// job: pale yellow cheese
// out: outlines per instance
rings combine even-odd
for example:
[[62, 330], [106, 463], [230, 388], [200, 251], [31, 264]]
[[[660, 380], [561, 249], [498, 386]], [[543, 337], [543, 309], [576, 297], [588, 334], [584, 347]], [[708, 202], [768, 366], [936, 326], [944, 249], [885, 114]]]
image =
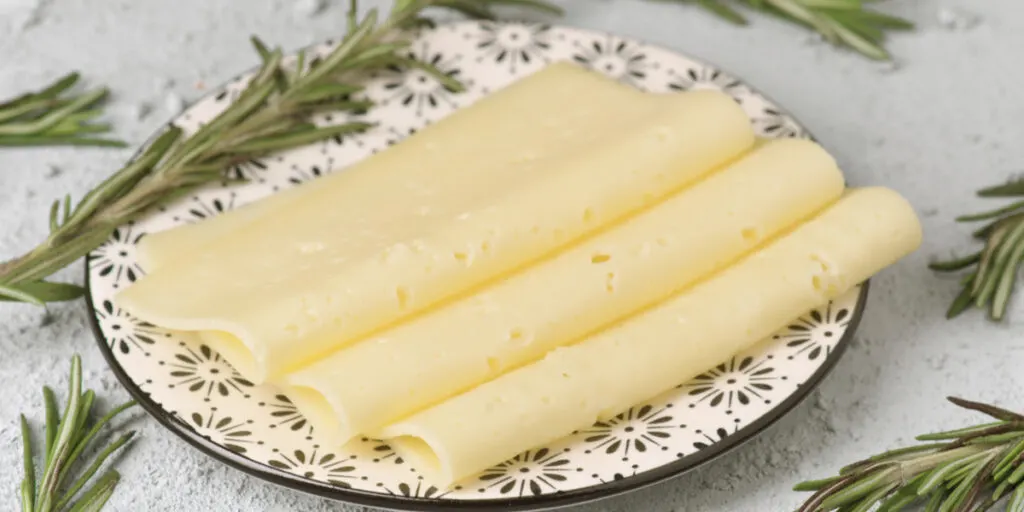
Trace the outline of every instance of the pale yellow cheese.
[[436, 484], [447, 485], [509, 458], [520, 452], [550, 442], [664, 392], [768, 336], [799, 315], [844, 292], [918, 247], [922, 231], [914, 212], [904, 199], [886, 188], [857, 189], [812, 220], [729, 268], [662, 304], [575, 345], [554, 350], [542, 360], [509, 373], [384, 429], [384, 435], [420, 469], [431, 473]]
[[148, 274], [175, 262], [188, 258], [205, 247], [276, 212], [284, 209], [294, 201], [300, 200], [314, 188], [324, 185], [328, 180], [315, 180], [302, 187], [294, 187], [274, 194], [266, 198], [247, 204], [225, 213], [201, 221], [148, 235], [139, 242], [137, 255], [141, 266]]
[[118, 296], [119, 305], [138, 317], [169, 329], [198, 331], [246, 377], [257, 382], [293, 369], [341, 346], [536, 259], [684, 187], [751, 148], [754, 137], [748, 118], [727, 95], [708, 91], [667, 95], [644, 94], [569, 64], [560, 64], [535, 74], [456, 113], [347, 170], [320, 179], [329, 181], [282, 208], [143, 278]]
[[284, 390], [313, 424], [321, 443], [339, 446], [356, 434], [373, 434], [380, 427], [493, 378], [513, 368], [543, 357], [549, 350], [568, 343], [666, 297], [698, 279], [730, 263], [765, 240], [806, 219], [841, 196], [844, 180], [833, 159], [817, 144], [804, 140], [778, 140], [767, 144], [697, 184], [571, 248], [458, 301], [356, 343], [283, 378]]

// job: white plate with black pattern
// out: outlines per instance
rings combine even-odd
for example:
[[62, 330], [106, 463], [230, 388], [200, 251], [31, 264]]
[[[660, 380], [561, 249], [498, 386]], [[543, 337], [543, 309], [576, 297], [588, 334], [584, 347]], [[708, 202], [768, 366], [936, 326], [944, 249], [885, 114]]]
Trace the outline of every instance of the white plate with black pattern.
[[[838, 360], [858, 322], [868, 289], [861, 287], [799, 319], [756, 348], [736, 356], [657, 399], [574, 434], [557, 443], [533, 449], [446, 490], [430, 486], [383, 441], [362, 438], [343, 449], [320, 445], [311, 427], [288, 400], [269, 386], [255, 386], [240, 376], [213, 350], [193, 340], [132, 318], [113, 304], [114, 294], [143, 274], [134, 247], [145, 234], [201, 220], [354, 163], [493, 91], [553, 61], [572, 60], [645, 90], [658, 92], [707, 88], [726, 91], [745, 108], [761, 137], [807, 137], [802, 125], [744, 82], [693, 58], [626, 38], [573, 28], [519, 23], [460, 22], [421, 32], [411, 53], [464, 83], [467, 91], [455, 94], [421, 71], [394, 69], [371, 78], [366, 94], [378, 105], [361, 117], [378, 125], [366, 133], [338, 138], [242, 164], [229, 170], [232, 175], [250, 178], [246, 185], [214, 185], [118, 229], [109, 241], [89, 255], [87, 273], [89, 304], [98, 341], [116, 375], [147, 411], [168, 428], [211, 456], [249, 473], [286, 486], [340, 500], [393, 509], [420, 510], [519, 510], [548, 508], [602, 498], [647, 485], [683, 473], [754, 436], [802, 400]], [[188, 131], [217, 114], [235, 97], [242, 83], [240, 78], [193, 105], [172, 123]], [[326, 123], [345, 122], [345, 115], [320, 117]], [[320, 53], [332, 46], [329, 42], [315, 47]]]

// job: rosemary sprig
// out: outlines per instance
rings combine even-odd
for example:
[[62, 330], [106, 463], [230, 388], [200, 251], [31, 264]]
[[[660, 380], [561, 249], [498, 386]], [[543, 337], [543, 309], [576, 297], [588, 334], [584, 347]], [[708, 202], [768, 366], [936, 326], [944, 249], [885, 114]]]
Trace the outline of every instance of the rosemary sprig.
[[69, 196], [54, 202], [49, 215], [50, 234], [41, 244], [23, 256], [0, 264], [0, 300], [22, 301], [39, 305], [48, 302], [75, 299], [84, 291], [78, 286], [43, 280], [88, 253], [108, 238], [115, 228], [157, 204], [182, 196], [205, 184], [225, 179], [223, 169], [271, 152], [297, 147], [327, 138], [357, 132], [369, 127], [366, 123], [354, 122], [330, 126], [315, 125], [310, 115], [321, 112], [358, 112], [371, 107], [368, 102], [354, 98], [362, 89], [362, 77], [369, 71], [396, 66], [413, 66], [427, 71], [452, 90], [460, 90], [461, 84], [429, 64], [416, 61], [406, 54], [408, 29], [432, 24], [421, 13], [431, 7], [447, 8], [477, 18], [493, 18], [495, 6], [518, 5], [558, 14], [560, 9], [541, 0], [397, 0], [385, 19], [378, 22], [378, 10], [370, 9], [360, 20], [355, 1], [351, 0], [347, 20], [348, 32], [339, 44], [325, 56], [307, 60], [301, 51], [294, 64], [285, 65], [281, 48], [270, 49], [256, 37], [252, 40], [262, 64], [230, 107], [187, 137], [179, 127], [169, 127], [145, 148], [137, 158], [89, 192], [74, 207]]
[[891, 55], [883, 48], [887, 31], [911, 30], [915, 26], [907, 20], [870, 9], [866, 4], [874, 0], [676, 0], [697, 5], [731, 22], [742, 25], [747, 24], [747, 18], [733, 6], [739, 4], [755, 10], [777, 16], [812, 29], [832, 44], [847, 46], [868, 57], [879, 60], [891, 60]]
[[1001, 500], [1009, 496], [1008, 512], [1024, 512], [1024, 447], [1024, 415], [986, 404], [950, 397], [950, 401], [960, 407], [988, 415], [997, 421], [966, 428], [918, 436], [918, 440], [927, 443], [886, 452], [852, 464], [840, 470], [839, 475], [822, 480], [803, 482], [794, 487], [798, 491], [815, 491], [800, 508], [797, 512], [826, 512], [836, 510], [847, 512], [894, 512], [923, 504], [925, 512], [979, 512], [988, 510]]
[[[958, 217], [958, 222], [970, 222], [989, 221], [974, 232], [974, 237], [986, 241], [983, 249], [967, 256], [931, 263], [928, 267], [937, 272], [953, 272], [971, 268], [971, 272], [962, 279], [962, 290], [953, 302], [947, 312], [947, 318], [953, 318], [972, 306], [988, 309], [990, 318], [997, 321], [1003, 318], [1016, 284], [1017, 275], [1024, 257], [1024, 200], [1018, 200], [1006, 206], [986, 212]], [[1005, 184], [983, 189], [977, 193], [982, 197], [1024, 197], [1024, 180], [1017, 179]]]
[[81, 361], [79, 355], [72, 357], [68, 400], [63, 415], [58, 414], [55, 396], [50, 388], [44, 386], [45, 430], [42, 454], [43, 470], [37, 481], [30, 428], [24, 415], [20, 417], [23, 449], [24, 478], [20, 490], [22, 512], [81, 511], [99, 511], [111, 495], [120, 477], [114, 469], [107, 470], [89, 485], [92, 478], [112, 454], [129, 442], [134, 437], [134, 432], [127, 432], [108, 445], [71, 482], [72, 470], [85, 450], [90, 448], [102, 428], [116, 416], [136, 403], [128, 402], [113, 409], [90, 426], [88, 422], [95, 396], [92, 390], [82, 391]]
[[0, 104], [0, 146], [34, 146], [49, 145], [104, 146], [120, 147], [125, 145], [121, 141], [100, 137], [111, 130], [110, 125], [90, 122], [103, 113], [99, 105], [109, 94], [105, 87], [79, 94], [67, 94], [79, 80], [79, 73], [70, 73], [37, 92], [26, 93], [9, 101]]

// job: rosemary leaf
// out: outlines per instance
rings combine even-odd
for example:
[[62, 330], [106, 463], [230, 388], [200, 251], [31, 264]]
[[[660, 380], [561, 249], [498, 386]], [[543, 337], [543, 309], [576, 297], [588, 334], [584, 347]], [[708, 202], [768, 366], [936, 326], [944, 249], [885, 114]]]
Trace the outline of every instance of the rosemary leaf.
[[924, 503], [926, 512], [982, 512], [991, 508], [1004, 494], [1013, 492], [1015, 497], [1024, 486], [1017, 486], [1024, 478], [1024, 422], [1017, 413], [988, 404], [952, 398], [951, 402], [961, 407], [984, 413], [1002, 421], [922, 436], [918, 439], [938, 439], [952, 441], [945, 444], [924, 444], [883, 453], [846, 467], [851, 469], [846, 475], [799, 484], [796, 490], [817, 490], [800, 508], [799, 512], [866, 512], [873, 509], [879, 512], [893, 512]]
[[783, 19], [809, 28], [820, 34], [824, 39], [834, 44], [848, 47], [872, 59], [887, 60], [892, 58], [884, 48], [886, 32], [911, 30], [915, 27], [910, 21], [871, 9], [861, 0], [675, 0], [685, 3], [692, 3], [732, 23], [745, 24], [747, 19], [733, 5], [744, 5], [751, 9], [775, 15]]
[[979, 262], [983, 253], [979, 251], [968, 256], [942, 262], [934, 262], [929, 264], [929, 269], [940, 272], [950, 272], [957, 271]]
[[33, 453], [30, 432], [25, 415], [20, 415], [20, 424], [23, 448], [23, 480], [20, 488], [21, 492], [22, 506], [23, 512], [32, 512], [34, 507], [35, 485], [35, 472], [33, 458]]
[[[957, 222], [991, 221], [972, 235], [985, 241], [984, 250], [964, 258], [929, 264], [932, 271], [949, 272], [974, 268], [947, 312], [947, 318], [953, 318], [967, 309], [970, 305], [987, 309], [989, 318], [994, 321], [1000, 321], [1004, 318], [1015, 288], [1017, 278], [1024, 260], [1024, 200], [1019, 200], [999, 208], [976, 214], [959, 216]], [[1007, 197], [1024, 195], [1024, 180], [1016, 179], [1006, 184], [982, 189], [978, 194], [984, 197]]]
[[1018, 179], [1014, 179], [1004, 184], [985, 188], [978, 191], [977, 195], [981, 197], [1012, 197], [1024, 195], [1024, 179]]
[[959, 407], [970, 410], [980, 412], [998, 420], [1015, 422], [1024, 421], [1024, 414], [1017, 413], [994, 405], [972, 401], [950, 396], [946, 399]]
[[0, 146], [32, 146], [55, 145], [86, 146], [124, 146], [120, 141], [90, 136], [111, 131], [108, 124], [91, 124], [87, 123], [102, 112], [94, 106], [108, 98], [109, 91], [103, 87], [79, 94], [67, 94], [79, 81], [78, 73], [70, 73], [37, 92], [24, 94], [0, 105]]
[[1013, 493], [1007, 506], [1006, 512], [1024, 512], [1024, 486], [1019, 486]]
[[955, 439], [966, 435], [970, 435], [981, 432], [984, 435], [995, 427], [999, 427], [1006, 424], [1002, 421], [995, 422], [958, 429], [929, 434], [920, 435], [915, 438], [920, 441], [931, 441]]
[[70, 512], [99, 512], [103, 507], [112, 495], [116, 486], [120, 479], [120, 475], [115, 471], [109, 471], [99, 478], [95, 483], [70, 510]]
[[36, 486], [28, 424], [22, 415], [22, 436], [25, 453], [24, 469], [25, 475], [21, 488], [22, 511], [27, 512], [55, 512], [61, 510], [81, 510], [98, 511], [109, 498], [119, 478], [116, 472], [111, 471], [97, 479], [90, 489], [83, 492], [78, 502], [72, 505], [72, 501], [77, 493], [88, 486], [90, 480], [111, 455], [125, 445], [132, 438], [132, 432], [123, 435], [116, 441], [105, 447], [69, 487], [63, 490], [62, 482], [70, 475], [78, 457], [94, 439], [100, 429], [116, 416], [135, 403], [130, 402], [112, 410], [90, 427], [88, 418], [96, 395], [90, 389], [82, 393], [81, 362], [78, 355], [73, 355], [71, 363], [68, 400], [63, 416], [58, 417], [56, 400], [51, 390], [46, 386], [43, 393], [46, 419], [44, 463], [41, 478]]

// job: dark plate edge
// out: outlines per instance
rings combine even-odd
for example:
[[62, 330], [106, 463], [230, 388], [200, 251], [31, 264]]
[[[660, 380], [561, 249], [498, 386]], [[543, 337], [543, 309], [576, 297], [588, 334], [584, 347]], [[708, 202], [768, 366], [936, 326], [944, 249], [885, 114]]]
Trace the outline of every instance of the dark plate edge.
[[[108, 365], [122, 385], [144, 410], [166, 428], [200, 451], [224, 464], [261, 479], [287, 488], [330, 499], [388, 510], [423, 512], [446, 512], [456, 510], [487, 512], [541, 511], [593, 502], [649, 487], [679, 477], [744, 444], [765, 431], [807, 398], [810, 394], [835, 367], [855, 335], [863, 316], [869, 290], [869, 280], [862, 283], [854, 313], [843, 335], [822, 365], [794, 393], [778, 404], [767, 414], [709, 447], [665, 465], [618, 480], [563, 492], [506, 499], [461, 500], [417, 498], [390, 495], [334, 486], [309, 480], [248, 458], [218, 445], [196, 432], [185, 422], [165, 410], [134, 382], [116, 359], [102, 332], [91, 293], [89, 263], [92, 258], [91, 252], [85, 257], [84, 274], [85, 300], [89, 317], [89, 326]], [[683, 56], [699, 64], [710, 66], [739, 80], [738, 75], [687, 52]], [[744, 87], [768, 100], [786, 114], [791, 115], [768, 95], [740, 80]], [[628, 37], [646, 46], [676, 53], [681, 53], [670, 48]], [[214, 94], [250, 71], [249, 70], [230, 79], [204, 97]], [[582, 29], [597, 34], [612, 35], [604, 30]], [[140, 145], [140, 151], [148, 145], [152, 137]], [[816, 140], [802, 124], [801, 126], [812, 140]], [[140, 153], [136, 152], [128, 161], [135, 160]], [[163, 131], [161, 127], [153, 136]]]

